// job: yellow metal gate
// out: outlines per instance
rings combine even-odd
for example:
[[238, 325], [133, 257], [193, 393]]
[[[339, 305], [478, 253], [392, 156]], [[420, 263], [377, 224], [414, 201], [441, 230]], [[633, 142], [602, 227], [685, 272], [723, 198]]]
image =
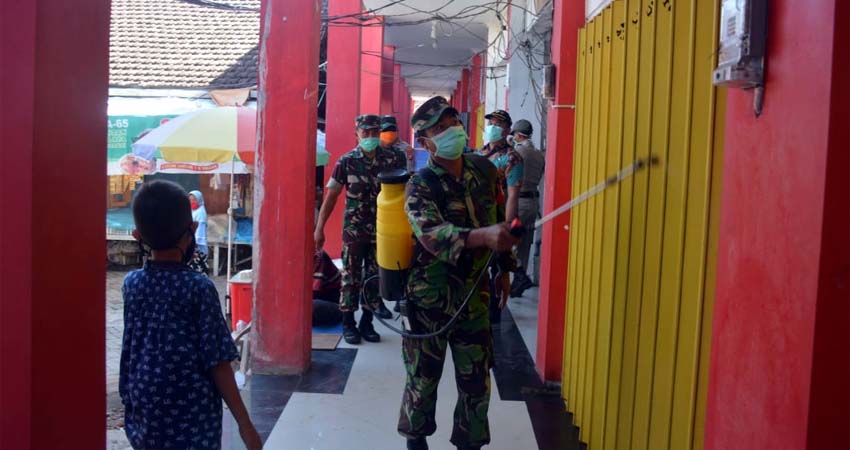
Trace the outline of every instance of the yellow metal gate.
[[563, 382], [563, 395], [589, 449], [702, 449], [713, 295], [724, 105], [724, 97], [711, 85], [719, 11], [717, 0], [617, 0], [580, 31], [579, 45], [573, 193], [580, 193], [637, 158], [659, 156], [661, 164], [584, 203], [572, 211]]

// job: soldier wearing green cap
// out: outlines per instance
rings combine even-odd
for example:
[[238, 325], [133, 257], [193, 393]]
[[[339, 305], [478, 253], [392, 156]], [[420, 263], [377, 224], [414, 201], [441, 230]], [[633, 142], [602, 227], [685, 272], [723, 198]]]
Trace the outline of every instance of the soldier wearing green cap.
[[381, 132], [380, 136], [382, 148], [388, 149], [392, 149], [401, 153], [406, 158], [406, 166], [409, 173], [415, 172], [415, 156], [413, 147], [399, 137], [399, 132], [396, 118], [391, 115], [385, 115], [381, 117]]
[[[317, 251], [321, 250], [325, 240], [324, 227], [344, 187], [346, 191], [343, 226], [342, 275], [342, 294], [339, 307], [343, 314], [343, 337], [347, 343], [356, 344], [363, 339], [370, 342], [377, 342], [381, 339], [372, 326], [373, 311], [386, 310], [374, 284], [367, 286], [366, 298], [360, 298], [363, 281], [377, 274], [376, 249], [376, 223], [377, 197], [380, 187], [378, 175], [382, 170], [405, 169], [405, 158], [395, 150], [387, 150], [380, 147], [379, 136], [381, 127], [379, 115], [361, 115], [356, 118], [356, 132], [359, 142], [357, 147], [340, 157], [335, 166], [327, 187], [328, 192], [321, 206], [314, 236]], [[354, 314], [360, 303], [373, 302], [364, 308], [359, 325], [355, 321]]]
[[406, 313], [411, 332], [419, 334], [436, 332], [447, 324], [469, 295], [469, 303], [459, 314], [457, 322], [443, 335], [425, 339], [403, 338], [403, 356], [407, 374], [398, 427], [399, 433], [407, 438], [407, 448], [411, 450], [428, 449], [426, 438], [435, 432], [436, 397], [447, 348], [451, 347], [459, 396], [455, 411], [451, 441], [459, 450], [479, 449], [490, 442], [488, 415], [493, 349], [488, 310], [491, 301], [486, 268], [491, 249], [506, 278], [515, 265], [511, 249], [516, 242], [505, 221], [504, 204], [500, 202], [501, 188], [496, 167], [482, 156], [464, 152], [467, 136], [455, 110], [443, 97], [434, 97], [418, 108], [411, 119], [411, 125], [417, 133], [417, 140], [430, 154], [428, 165], [413, 176], [407, 186], [405, 207], [415, 238], [414, 254], [408, 277], [407, 290], [409, 309]]

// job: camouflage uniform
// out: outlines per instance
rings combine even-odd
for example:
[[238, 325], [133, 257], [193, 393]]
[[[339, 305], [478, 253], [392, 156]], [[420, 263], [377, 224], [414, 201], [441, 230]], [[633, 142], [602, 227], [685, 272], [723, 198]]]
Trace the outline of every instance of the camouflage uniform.
[[[488, 312], [490, 297], [488, 287], [489, 277], [484, 276], [478, 285], [474, 286], [477, 277], [485, 268], [489, 251], [482, 248], [471, 250], [465, 249], [465, 242], [471, 229], [492, 225], [504, 220], [504, 204], [496, 201], [501, 191], [494, 174], [482, 174], [472, 159], [480, 156], [464, 155], [463, 177], [458, 181], [444, 169], [429, 160], [429, 166], [438, 177], [444, 191], [444, 210], [441, 210], [437, 197], [418, 174], [413, 176], [407, 187], [406, 211], [417, 241], [407, 286], [412, 312], [409, 317], [411, 331], [415, 333], [433, 332], [445, 326], [470, 291], [472, 296], [466, 310], [461, 313], [454, 327], [444, 335], [428, 339], [403, 339], [403, 356], [407, 374], [398, 427], [399, 433], [409, 438], [432, 435], [436, 430], [435, 415], [437, 392], [447, 347], [451, 346], [459, 397], [455, 410], [451, 443], [475, 447], [489, 444], [490, 436], [487, 416], [490, 392], [489, 372], [493, 362], [493, 351]], [[511, 252], [498, 257], [505, 270], [510, 270], [514, 262]]]
[[[405, 157], [396, 151], [377, 148], [373, 159], [366, 157], [362, 149], [358, 147], [339, 158], [328, 184], [329, 188], [344, 186], [346, 190], [343, 228], [342, 269], [342, 295], [340, 301], [340, 310], [344, 312], [356, 311], [358, 307], [358, 300], [363, 280], [378, 274], [376, 259], [376, 201], [380, 188], [377, 175], [384, 170], [405, 168]], [[371, 283], [367, 288], [367, 298], [373, 300], [378, 298], [377, 283]]]
[[524, 169], [522, 156], [507, 142], [504, 142], [498, 146], [494, 146], [489, 143], [479, 150], [480, 155], [487, 157], [499, 169], [501, 182], [506, 193], [508, 187], [522, 187]]
[[412, 146], [410, 144], [400, 139], [390, 147], [401, 154], [404, 159], [405, 157], [407, 171], [412, 174], [416, 170], [415, 163], [415, 155], [410, 159], [407, 158], [407, 154], [406, 150]]

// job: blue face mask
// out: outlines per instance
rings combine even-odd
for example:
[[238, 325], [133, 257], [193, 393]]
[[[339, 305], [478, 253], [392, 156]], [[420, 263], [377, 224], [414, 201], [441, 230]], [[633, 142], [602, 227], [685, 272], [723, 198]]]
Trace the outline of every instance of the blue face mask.
[[461, 125], [450, 127], [439, 134], [430, 138], [436, 147], [435, 156], [449, 160], [456, 160], [461, 156], [466, 145], [468, 138], [465, 131]]
[[486, 126], [483, 134], [483, 138], [486, 143], [493, 142], [497, 141], [501, 139], [503, 134], [503, 128], [497, 125], [491, 125]]
[[370, 153], [374, 151], [378, 146], [380, 142], [380, 138], [376, 137], [364, 137], [366, 138], [361, 138], [359, 142], [359, 146], [365, 151]]

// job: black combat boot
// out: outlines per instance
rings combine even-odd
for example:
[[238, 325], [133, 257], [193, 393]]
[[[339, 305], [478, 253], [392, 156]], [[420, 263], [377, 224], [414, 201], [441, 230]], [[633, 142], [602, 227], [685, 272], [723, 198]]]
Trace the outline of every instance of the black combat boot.
[[383, 301], [379, 301], [378, 308], [374, 311], [374, 315], [382, 319], [388, 320], [392, 318], [392, 313], [385, 305]]
[[417, 438], [407, 438], [407, 450], [429, 450], [429, 449], [425, 436], [421, 436]]
[[343, 312], [342, 330], [343, 328], [343, 337], [346, 343], [353, 345], [359, 344], [361, 341], [361, 335], [358, 329], [354, 316], [354, 312]]
[[511, 298], [515, 298], [522, 297], [524, 291], [533, 286], [533, 283], [526, 273], [518, 271], [519, 272], [515, 272], [512, 284], [510, 295]]
[[373, 321], [373, 312], [364, 308], [362, 312], [360, 323], [358, 329], [359, 333], [365, 341], [370, 342], [380, 342], [380, 336], [375, 330], [372, 323]]

